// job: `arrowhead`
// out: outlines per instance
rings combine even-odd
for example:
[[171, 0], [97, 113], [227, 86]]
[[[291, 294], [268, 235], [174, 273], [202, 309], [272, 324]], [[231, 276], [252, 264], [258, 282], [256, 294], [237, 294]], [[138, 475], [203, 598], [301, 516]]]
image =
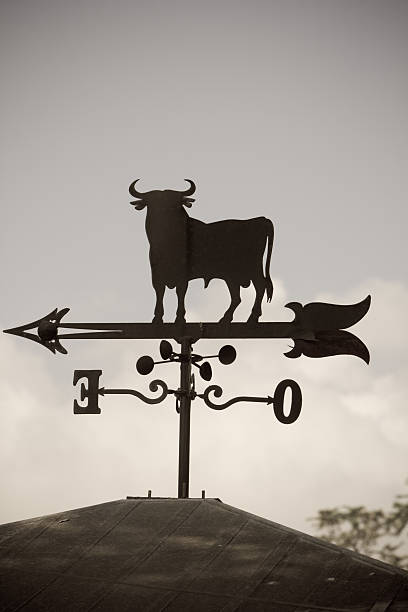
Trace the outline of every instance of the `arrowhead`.
[[98, 394], [102, 395], [103, 397], [105, 394], [105, 387], [103, 387], [98, 390]]
[[270, 396], [267, 396], [267, 405], [269, 405], [273, 403], [274, 402], [274, 398]]
[[[55, 354], [56, 351], [63, 354], [67, 354], [67, 350], [60, 344], [58, 337], [58, 326], [62, 318], [69, 310], [69, 308], [64, 308], [59, 311], [56, 307], [55, 309], [42, 318], [24, 325], [23, 325], [5, 330], [3, 332], [27, 338], [36, 342], [47, 348]], [[37, 335], [33, 333], [28, 333], [27, 330], [33, 330], [37, 328]]]

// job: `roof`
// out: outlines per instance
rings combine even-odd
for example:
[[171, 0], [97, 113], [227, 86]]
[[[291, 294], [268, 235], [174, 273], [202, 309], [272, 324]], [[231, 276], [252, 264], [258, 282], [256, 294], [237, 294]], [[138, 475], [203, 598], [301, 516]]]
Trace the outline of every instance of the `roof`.
[[408, 573], [393, 567], [245, 512], [214, 499], [130, 498], [0, 526], [0, 609], [9, 612], [16, 610], [101, 611], [126, 611], [209, 612], [239, 610], [285, 612], [346, 611], [361, 612], [403, 612], [408, 610]]

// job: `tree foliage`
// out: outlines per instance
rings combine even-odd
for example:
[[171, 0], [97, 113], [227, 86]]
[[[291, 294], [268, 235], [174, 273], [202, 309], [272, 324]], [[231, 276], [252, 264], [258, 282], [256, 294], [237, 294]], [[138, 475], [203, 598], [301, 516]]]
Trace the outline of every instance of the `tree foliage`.
[[400, 567], [408, 570], [408, 493], [395, 496], [391, 509], [387, 511], [381, 509], [369, 510], [362, 506], [345, 506], [319, 510], [317, 516], [310, 519], [318, 531], [318, 536], [325, 540]]

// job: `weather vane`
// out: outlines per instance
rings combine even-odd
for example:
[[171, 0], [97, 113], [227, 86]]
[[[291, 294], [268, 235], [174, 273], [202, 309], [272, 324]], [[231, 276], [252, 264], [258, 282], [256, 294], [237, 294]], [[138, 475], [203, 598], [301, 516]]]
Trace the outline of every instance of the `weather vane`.
[[[222, 403], [215, 402], [209, 397], [221, 398], [223, 391], [219, 385], [210, 385], [201, 394], [196, 391], [193, 366], [205, 382], [212, 379], [212, 368], [206, 359], [217, 358], [224, 366], [233, 363], [236, 357], [236, 350], [229, 344], [222, 346], [217, 355], [203, 356], [193, 352], [193, 345], [201, 339], [291, 338], [295, 345], [284, 355], [290, 358], [304, 356], [317, 358], [335, 355], [354, 355], [369, 363], [369, 351], [360, 339], [346, 330], [364, 317], [370, 306], [370, 296], [354, 305], [339, 305], [317, 302], [302, 305], [296, 301], [285, 305], [295, 313], [291, 322], [259, 322], [264, 295], [270, 302], [273, 294], [270, 266], [275, 228], [269, 218], [259, 217], [243, 220], [225, 220], [208, 223], [190, 217], [185, 209], [192, 207], [195, 185], [192, 180], [186, 179], [190, 186], [184, 191], [169, 190], [137, 191], [134, 180], [128, 190], [134, 199], [131, 203], [137, 211], [146, 208], [146, 231], [150, 247], [150, 260], [152, 283], [156, 296], [153, 323], [69, 323], [62, 320], [70, 308], [56, 309], [47, 315], [30, 323], [3, 331], [33, 340], [55, 353], [68, 353], [60, 341], [79, 339], [160, 339], [161, 361], [155, 363], [150, 356], [143, 356], [136, 363], [138, 374], [149, 375], [157, 363], [178, 363], [180, 368], [180, 383], [178, 389], [169, 389], [164, 381], [156, 379], [148, 385], [151, 392], [160, 394], [149, 397], [133, 389], [117, 389], [100, 386], [101, 370], [74, 370], [74, 386], [80, 381], [80, 402], [74, 401], [74, 414], [100, 414], [99, 399], [107, 395], [130, 394], [149, 404], [161, 403], [170, 393], [176, 397], [176, 409], [180, 417], [178, 497], [189, 498], [190, 424], [191, 401], [200, 398], [210, 409], [223, 410], [238, 402], [261, 402], [271, 405], [278, 421], [284, 424], [294, 423], [300, 415], [302, 403], [301, 389], [295, 381], [287, 378], [278, 383], [272, 397], [239, 396]], [[213, 278], [225, 280], [231, 297], [231, 303], [219, 322], [186, 322], [185, 297], [189, 281], [203, 278], [205, 288]], [[252, 283], [255, 289], [255, 300], [247, 323], [232, 322], [234, 313], [240, 302], [240, 287], [247, 287]], [[174, 323], [163, 323], [163, 299], [166, 287], [177, 291], [178, 304]], [[284, 410], [286, 389], [291, 391], [290, 410]], [[169, 338], [181, 344], [180, 352], [174, 351]], [[64, 334], [59, 330], [77, 330]]]

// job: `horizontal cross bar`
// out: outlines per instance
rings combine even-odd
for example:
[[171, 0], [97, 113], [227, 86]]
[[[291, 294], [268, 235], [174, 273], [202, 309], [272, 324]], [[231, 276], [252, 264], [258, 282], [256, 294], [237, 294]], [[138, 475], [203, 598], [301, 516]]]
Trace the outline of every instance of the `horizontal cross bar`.
[[71, 333], [58, 333], [58, 338], [63, 339], [174, 339], [189, 337], [193, 339], [228, 339], [251, 338], [299, 338], [307, 340], [315, 339], [315, 334], [304, 329], [300, 326], [290, 322], [267, 322], [253, 324], [245, 323], [185, 323], [181, 324], [171, 323], [154, 324], [153, 323], [63, 323], [58, 326], [60, 330], [65, 329], [92, 330], [94, 331]]
[[[266, 322], [224, 323], [206, 322], [188, 323], [184, 322], [170, 323], [69, 323], [61, 321], [70, 309], [66, 308], [59, 311], [55, 309], [44, 317], [28, 324], [5, 330], [5, 333], [17, 335], [34, 341], [44, 346], [54, 353], [68, 353], [59, 340], [69, 339], [174, 339], [180, 343], [187, 338], [191, 344], [200, 339], [232, 339], [289, 338], [294, 341], [294, 346], [285, 355], [291, 358], [296, 358], [303, 354], [310, 357], [324, 357], [332, 355], [353, 354], [369, 363], [369, 353], [367, 347], [355, 336], [344, 330], [352, 326], [362, 319], [370, 307], [371, 298], [368, 296], [358, 304], [340, 305], [318, 302], [302, 305], [298, 302], [291, 302], [285, 305], [296, 315], [291, 322]], [[77, 330], [70, 333], [60, 333], [62, 330]], [[37, 328], [37, 334], [28, 332]]]

